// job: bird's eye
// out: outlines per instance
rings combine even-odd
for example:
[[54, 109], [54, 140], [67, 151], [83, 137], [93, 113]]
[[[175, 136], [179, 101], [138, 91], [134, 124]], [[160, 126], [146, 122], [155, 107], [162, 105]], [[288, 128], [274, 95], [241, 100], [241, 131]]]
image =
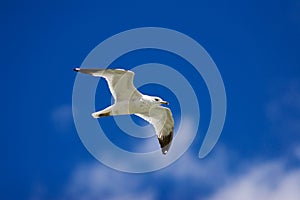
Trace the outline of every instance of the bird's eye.
[[155, 101], [159, 101], [159, 99], [157, 98], [155, 98]]

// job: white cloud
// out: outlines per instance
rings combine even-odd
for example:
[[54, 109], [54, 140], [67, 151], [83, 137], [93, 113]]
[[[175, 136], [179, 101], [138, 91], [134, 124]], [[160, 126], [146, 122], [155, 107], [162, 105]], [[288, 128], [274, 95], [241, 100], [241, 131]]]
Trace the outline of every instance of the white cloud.
[[109, 168], [105, 167], [98, 163], [93, 164], [88, 164], [82, 165], [76, 168], [72, 174], [70, 179], [65, 189], [62, 199], [84, 200], [103, 199], [111, 199], [116, 200], [120, 199], [124, 200], [139, 199], [143, 200], [144, 199], [150, 200], [155, 199], [152, 191], [146, 188], [141, 188], [141, 182], [138, 177], [134, 177], [130, 174], [118, 172]]
[[[142, 174], [131, 174], [119, 172], [106, 167], [99, 163], [79, 165], [72, 173], [70, 179], [63, 192], [63, 199], [72, 199], [76, 200], [95, 199], [145, 199], [149, 200], [158, 198], [160, 194], [162, 185], [172, 182], [172, 185], [166, 185], [167, 188], [172, 188], [168, 192], [168, 197], [178, 197], [179, 193], [180, 193], [191, 186], [186, 183], [194, 184], [196, 188], [200, 190], [203, 185], [215, 187], [224, 181], [226, 173], [227, 157], [224, 149], [222, 147], [213, 154], [215, 155], [205, 160], [199, 160], [196, 154], [194, 155], [188, 152], [176, 162], [169, 167], [154, 173]], [[219, 179], [213, 179], [216, 175]], [[177, 190], [179, 186], [182, 190]]]
[[299, 199], [300, 193], [300, 168], [295, 168], [287, 167], [288, 160], [284, 159], [280, 159], [271, 161], [266, 160], [258, 162], [247, 162], [237, 161], [235, 156], [223, 147], [219, 145], [206, 159], [199, 160], [196, 153], [187, 152], [177, 161], [168, 167], [153, 173], [139, 174], [132, 174], [119, 172], [104, 166], [99, 163], [94, 163], [80, 164], [71, 172], [70, 177], [56, 199], [63, 200], [71, 199], [76, 200], [117, 199], [127, 200], [132, 199], [143, 199], [147, 200], [163, 198], [167, 199], [190, 198], [196, 199], [219, 200], [219, 199], [228, 200], [280, 200], [284, 199], [293, 200]]
[[206, 184], [206, 186], [215, 187], [221, 183], [225, 180], [227, 175], [228, 165], [231, 153], [224, 148], [219, 145], [207, 158], [199, 160], [196, 153], [193, 154], [190, 152], [185, 153], [180, 159], [169, 167], [167, 169], [164, 175], [170, 177], [180, 183], [183, 181], [187, 181], [190, 183], [196, 182]]
[[[78, 165], [71, 173], [70, 179], [62, 190], [59, 199], [87, 200], [100, 199], [156, 199], [164, 197], [169, 198], [197, 198], [212, 200], [232, 200], [239, 199], [248, 200], [252, 199], [261, 200], [277, 200], [286, 199], [293, 200], [300, 196], [300, 168], [295, 168], [291, 169], [286, 167], [286, 158], [275, 160], [256, 162], [246, 162], [237, 159], [230, 151], [218, 144], [214, 150], [205, 159], [199, 160], [197, 156], [197, 152], [193, 153], [190, 151], [186, 152], [180, 159], [168, 167], [154, 173], [142, 174], [130, 174], [119, 172], [104, 166], [100, 163], [84, 164]], [[281, 106], [285, 102], [294, 102], [293, 106], [298, 109], [298, 103], [290, 99], [297, 98], [297, 93], [289, 92], [289, 97], [279, 98], [278, 102], [273, 104], [279, 112], [276, 114], [272, 113], [275, 120], [281, 117], [284, 110]], [[67, 106], [62, 106], [53, 113], [54, 119], [62, 122], [67, 119], [72, 119], [71, 114], [71, 108]], [[156, 140], [152, 140], [151, 143], [144, 143], [143, 150], [148, 149], [154, 149], [158, 147]], [[299, 156], [300, 152], [299, 148], [295, 148], [294, 155]], [[164, 188], [168, 188], [167, 194]], [[137, 149], [142, 148], [138, 145]]]
[[192, 193], [193, 197], [200, 197], [202, 192], [208, 189], [212, 192], [204, 198], [211, 200], [217, 200], [221, 199], [226, 200], [254, 200], [280, 200], [284, 199], [295, 200], [299, 198], [300, 194], [300, 168], [287, 168], [284, 160], [257, 162], [239, 163], [233, 170], [229, 168], [232, 157], [228, 153], [224, 148], [218, 148], [213, 154], [206, 159], [200, 160], [194, 155], [188, 152], [181, 158], [171, 166], [157, 172], [143, 175], [122, 173], [110, 169], [99, 164], [92, 164], [82, 165], [75, 169], [64, 192], [64, 199], [131, 199], [157, 199], [160, 195], [160, 185], [167, 183], [172, 185], [167, 186], [172, 191], [168, 195], [169, 198], [182, 197], [186, 190], [193, 189]]
[[231, 176], [227, 182], [223, 187], [218, 188], [214, 194], [208, 199], [211, 200], [217, 200], [221, 199], [226, 200], [241, 200], [239, 199], [248, 200], [280, 200], [284, 199], [295, 200], [299, 199], [300, 195], [300, 168], [296, 169], [289, 170], [285, 169], [284, 161], [274, 161], [272, 162], [258, 163], [254, 163], [242, 174], [237, 175], [233, 174]]

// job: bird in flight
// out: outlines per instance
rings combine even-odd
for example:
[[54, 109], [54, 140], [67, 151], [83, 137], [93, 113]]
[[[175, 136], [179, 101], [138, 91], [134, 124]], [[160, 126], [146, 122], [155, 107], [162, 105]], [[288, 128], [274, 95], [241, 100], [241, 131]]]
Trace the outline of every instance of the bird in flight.
[[174, 125], [174, 121], [171, 110], [169, 108], [161, 106], [161, 104], [167, 104], [169, 103], [158, 97], [152, 96], [144, 95], [137, 90], [133, 83], [134, 73], [133, 71], [120, 69], [90, 69], [74, 68], [73, 70], [84, 74], [88, 74], [97, 77], [101, 77], [105, 78], [108, 84], [111, 93], [115, 101], [114, 104], [100, 111], [92, 113], [93, 118], [98, 118], [107, 116], [122, 115], [133, 114], [138, 116], [152, 124], [154, 126], [159, 143], [163, 154], [166, 154], [170, 148], [173, 137]]

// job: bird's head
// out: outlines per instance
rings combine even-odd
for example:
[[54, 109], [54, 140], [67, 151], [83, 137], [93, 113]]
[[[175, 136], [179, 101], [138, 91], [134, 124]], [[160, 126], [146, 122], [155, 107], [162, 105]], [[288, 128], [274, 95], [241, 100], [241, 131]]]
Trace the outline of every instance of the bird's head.
[[163, 100], [159, 97], [152, 97], [151, 101], [156, 104], [160, 105], [163, 104], [168, 105], [169, 103], [168, 102]]

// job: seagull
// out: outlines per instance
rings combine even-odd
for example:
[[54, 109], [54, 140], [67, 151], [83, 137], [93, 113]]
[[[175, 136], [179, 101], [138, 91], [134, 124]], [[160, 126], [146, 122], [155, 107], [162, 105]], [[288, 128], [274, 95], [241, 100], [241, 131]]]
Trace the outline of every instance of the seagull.
[[160, 105], [164, 104], [168, 105], [168, 102], [161, 99], [160, 97], [144, 95], [137, 90], [133, 83], [134, 73], [133, 71], [121, 69], [102, 69], [74, 68], [73, 71], [91, 75], [93, 76], [105, 78], [108, 84], [111, 93], [114, 99], [114, 104], [100, 111], [92, 113], [92, 117], [99, 118], [108, 116], [123, 115], [133, 114], [145, 120], [154, 126], [159, 143], [163, 154], [167, 154], [171, 145], [173, 137], [174, 127], [174, 121], [171, 110], [168, 108]]

